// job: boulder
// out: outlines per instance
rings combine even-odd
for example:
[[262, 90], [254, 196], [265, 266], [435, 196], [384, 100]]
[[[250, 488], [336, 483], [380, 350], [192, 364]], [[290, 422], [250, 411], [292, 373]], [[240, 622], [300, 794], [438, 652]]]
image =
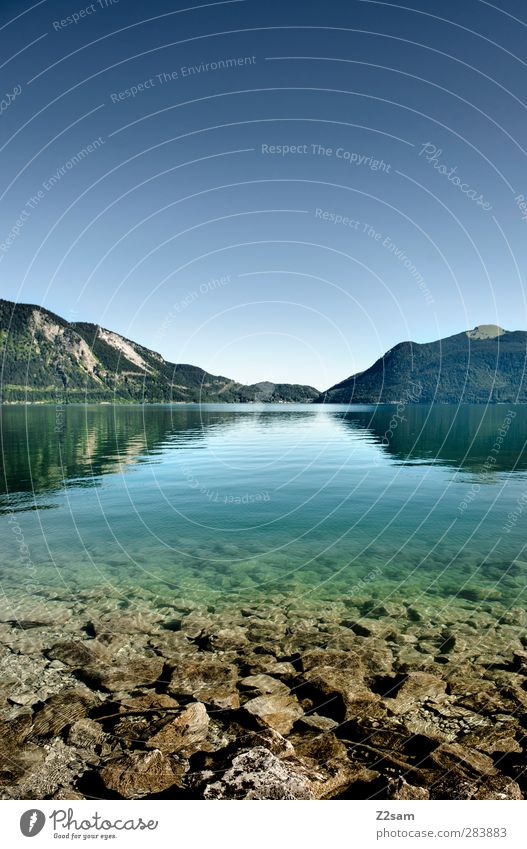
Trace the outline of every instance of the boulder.
[[171, 720], [153, 736], [148, 739], [146, 745], [151, 748], [156, 748], [165, 753], [177, 753], [184, 757], [189, 757], [200, 749], [200, 745], [207, 737], [210, 719], [204, 704], [198, 702], [189, 705], [180, 715]]
[[109, 762], [101, 771], [100, 775], [106, 787], [126, 799], [137, 799], [150, 795], [159, 793], [174, 785], [181, 786], [183, 776], [187, 767], [186, 762], [178, 763], [168, 757], [158, 750], [153, 751], [128, 753]]
[[393, 800], [425, 800], [430, 798], [429, 791], [425, 788], [409, 784], [402, 776], [395, 778], [389, 778], [387, 786], [387, 798]]
[[394, 700], [389, 703], [390, 710], [398, 714], [408, 711], [418, 703], [426, 701], [440, 701], [445, 697], [446, 683], [443, 679], [427, 672], [415, 671], [408, 674], [404, 682], [398, 691]]
[[279, 680], [268, 675], [264, 674], [257, 674], [246, 677], [239, 682], [239, 685], [245, 689], [252, 689], [264, 694], [285, 694], [289, 693], [289, 687]]
[[9, 789], [12, 798], [23, 799], [44, 799], [50, 797], [63, 787], [69, 785], [88, 768], [88, 764], [77, 750], [67, 745], [61, 739], [57, 738], [41, 748], [41, 758], [33, 763], [16, 785]]
[[66, 690], [59, 694], [49, 698], [40, 710], [36, 713], [31, 732], [32, 738], [58, 735], [63, 729], [68, 727], [78, 720], [85, 717], [90, 709], [98, 703], [96, 696], [86, 688], [80, 688], [73, 690]]
[[168, 689], [170, 694], [177, 696], [190, 696], [205, 703], [221, 709], [235, 709], [239, 707], [239, 697], [236, 687], [238, 673], [235, 666], [213, 659], [204, 659], [192, 656], [181, 660], [174, 667]]
[[458, 743], [444, 743], [439, 746], [431, 753], [430, 757], [434, 765], [446, 770], [462, 770], [464, 773], [475, 776], [488, 776], [495, 775], [497, 772], [492, 759], [487, 755], [470, 748], [466, 748]]
[[303, 711], [296, 697], [288, 695], [281, 695], [271, 694], [259, 696], [245, 703], [243, 707], [245, 711], [256, 717], [266, 725], [283, 735], [287, 735], [291, 730], [295, 721], [303, 715]]
[[74, 668], [81, 668], [94, 665], [105, 655], [101, 647], [95, 645], [95, 641], [79, 640], [72, 640], [70, 641], [62, 641], [54, 644], [46, 653], [50, 660], [58, 660], [67, 666]]
[[100, 725], [96, 722], [87, 718], [82, 718], [73, 723], [68, 731], [67, 741], [69, 745], [74, 747], [93, 751], [96, 747], [104, 742], [106, 736]]
[[303, 773], [287, 761], [281, 760], [264, 747], [257, 747], [235, 757], [230, 767], [220, 780], [208, 785], [204, 792], [204, 799], [290, 800], [308, 800], [314, 798], [309, 781]]
[[160, 677], [163, 671], [164, 665], [163, 659], [157, 656], [147, 657], [138, 657], [127, 660], [125, 663], [103, 665], [99, 667], [88, 667], [82, 670], [81, 676], [89, 685], [111, 692], [124, 692], [154, 684]]

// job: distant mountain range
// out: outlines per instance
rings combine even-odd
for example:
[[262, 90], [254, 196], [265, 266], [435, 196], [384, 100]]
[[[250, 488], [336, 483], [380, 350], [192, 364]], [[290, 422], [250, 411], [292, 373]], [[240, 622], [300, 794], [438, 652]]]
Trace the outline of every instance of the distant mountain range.
[[348, 378], [332, 387], [315, 399], [315, 403], [364, 403], [368, 404], [387, 403], [527, 403], [527, 331], [508, 332], [494, 325], [481, 325], [472, 330], [430, 343], [420, 344], [408, 341], [397, 344], [367, 370]]
[[18, 304], [0, 299], [0, 402], [146, 402], [310, 402], [320, 394], [314, 387], [266, 382], [246, 386], [226, 377], [212, 375], [193, 365], [166, 362], [161, 355], [100, 326], [81, 322], [70, 323], [54, 313], [34, 305]]
[[408, 341], [397, 344], [367, 370], [349, 377], [321, 394], [311, 386], [265, 382], [245, 386], [226, 377], [212, 375], [194, 365], [169, 363], [159, 354], [98, 325], [80, 322], [70, 323], [54, 313], [34, 305], [17, 304], [0, 299], [0, 402], [197, 402], [299, 402], [360, 404], [455, 403], [527, 403], [527, 331], [508, 332], [494, 325], [484, 325], [431, 343], [419, 344]]

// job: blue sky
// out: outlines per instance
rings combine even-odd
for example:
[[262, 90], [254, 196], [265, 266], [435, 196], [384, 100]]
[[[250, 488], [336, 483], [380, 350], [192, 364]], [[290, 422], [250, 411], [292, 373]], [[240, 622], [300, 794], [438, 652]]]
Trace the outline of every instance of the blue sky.
[[3, 2], [0, 11], [2, 58], [0, 273], [2, 298], [41, 304], [71, 320], [95, 321], [157, 350], [174, 362], [189, 362], [247, 383], [264, 379], [308, 383], [322, 389], [363, 368], [400, 340], [428, 341], [488, 322], [513, 330], [527, 327], [523, 279], [527, 225], [526, 118], [527, 16], [521, 2], [431, 2], [406, 6], [383, 2], [277, 2], [181, 3], [127, 0]]

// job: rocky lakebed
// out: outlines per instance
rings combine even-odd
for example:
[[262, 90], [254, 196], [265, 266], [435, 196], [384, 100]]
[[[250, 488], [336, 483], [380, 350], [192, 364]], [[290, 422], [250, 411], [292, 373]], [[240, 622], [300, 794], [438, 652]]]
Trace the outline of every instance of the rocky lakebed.
[[0, 792], [3, 799], [417, 799], [521, 799], [527, 796], [527, 612], [459, 597], [452, 603], [365, 598], [314, 599], [281, 595], [209, 604], [135, 588], [114, 593], [108, 586], [71, 592], [51, 590], [37, 598], [4, 596], [0, 606]]

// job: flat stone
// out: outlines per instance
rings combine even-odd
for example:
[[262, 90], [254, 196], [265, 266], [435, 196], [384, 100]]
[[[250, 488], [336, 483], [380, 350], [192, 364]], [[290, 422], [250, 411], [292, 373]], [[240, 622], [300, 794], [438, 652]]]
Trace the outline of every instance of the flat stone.
[[68, 746], [60, 739], [54, 739], [51, 743], [42, 747], [43, 760], [25, 774], [15, 787], [11, 788], [12, 798], [27, 799], [44, 799], [53, 795], [62, 787], [70, 784], [87, 769], [87, 763], [74, 748]]
[[518, 784], [505, 775], [498, 775], [489, 777], [476, 788], [472, 798], [478, 800], [522, 800], [524, 797]]
[[73, 641], [64, 641], [56, 643], [46, 652], [47, 656], [52, 660], [58, 660], [67, 666], [74, 668], [79, 668], [93, 665], [100, 658], [103, 653], [100, 647], [96, 648], [92, 642], [79, 640]]
[[181, 786], [182, 778], [186, 769], [186, 763], [178, 764], [158, 750], [147, 752], [137, 752], [124, 755], [108, 763], [101, 771], [100, 775], [106, 787], [126, 799], [137, 799], [150, 795], [159, 793], [174, 785]]
[[473, 749], [467, 748], [457, 743], [443, 743], [431, 753], [430, 757], [434, 764], [446, 770], [451, 770], [459, 768], [468, 773], [479, 776], [484, 775], [488, 776], [495, 775], [497, 772], [492, 759], [487, 755]]
[[160, 678], [165, 664], [162, 658], [155, 656], [153, 657], [139, 657], [132, 659], [121, 665], [109, 664], [98, 667], [88, 667], [82, 671], [82, 677], [87, 683], [111, 692], [119, 692], [132, 690], [140, 687], [154, 684]]
[[238, 673], [235, 666], [213, 659], [209, 660], [191, 657], [177, 663], [173, 671], [168, 689], [170, 694], [177, 696], [191, 696], [198, 700], [222, 709], [237, 709], [239, 705], [239, 697], [236, 687]]
[[398, 691], [395, 699], [386, 701], [391, 711], [398, 714], [403, 713], [413, 708], [416, 704], [425, 701], [435, 701], [445, 698], [446, 682], [434, 675], [424, 672], [416, 671], [408, 674], [405, 681], [402, 686]]
[[0, 721], [0, 753], [4, 753], [14, 746], [18, 746], [23, 744], [30, 734], [33, 722], [31, 714], [22, 714], [20, 716]]
[[284, 683], [277, 679], [265, 674], [257, 674], [246, 677], [239, 682], [239, 685], [244, 688], [256, 690], [263, 694], [287, 694], [291, 690]]
[[303, 715], [303, 711], [296, 697], [288, 695], [276, 695], [263, 695], [255, 698], [247, 702], [243, 705], [244, 710], [252, 715], [257, 717], [266, 725], [283, 735], [287, 735], [292, 728], [295, 721]]
[[210, 643], [215, 650], [225, 651], [231, 649], [242, 649], [250, 643], [243, 627], [238, 627], [222, 628], [215, 632], [211, 633], [209, 639]]
[[40, 701], [46, 701], [50, 695], [56, 694], [66, 689], [74, 689], [78, 684], [78, 680], [65, 669], [55, 669], [49, 668], [48, 660], [40, 656], [25, 656], [11, 653], [0, 660], [0, 680], [8, 698], [15, 704], [33, 705]]
[[[482, 740], [478, 742], [477, 749], [487, 754], [500, 753], [521, 753], [523, 750], [521, 746], [513, 736], [496, 736], [486, 733]], [[464, 742], [466, 745], [468, 741], [464, 738]]]
[[291, 742], [276, 731], [268, 727], [265, 727], [260, 730], [246, 733], [243, 738], [244, 748], [254, 748], [260, 746], [268, 750], [274, 755], [280, 758], [288, 758], [294, 756], [295, 752], [294, 747]]
[[338, 727], [338, 723], [329, 717], [323, 716], [316, 713], [306, 714], [299, 720], [302, 725], [314, 729], [322, 731], [331, 731], [333, 728]]
[[179, 707], [179, 702], [172, 697], [166, 694], [153, 692], [149, 692], [138, 696], [133, 697], [129, 697], [120, 702], [120, 711], [153, 711], [158, 710], [162, 713], [169, 710], [177, 710]]
[[88, 718], [82, 718], [73, 723], [68, 732], [67, 741], [69, 745], [75, 747], [83, 749], [92, 750], [97, 746], [104, 742], [106, 735], [100, 725], [96, 722]]
[[430, 798], [429, 792], [425, 787], [421, 787], [409, 784], [402, 776], [395, 779], [389, 778], [387, 788], [387, 798], [395, 800], [425, 800]]
[[291, 677], [296, 677], [296, 672], [295, 667], [289, 662], [282, 661], [281, 662], [271, 659], [263, 665], [262, 670], [265, 674], [276, 676]]
[[302, 666], [305, 672], [318, 667], [330, 668], [344, 672], [346, 675], [355, 680], [364, 676], [364, 671], [361, 660], [357, 652], [331, 649], [313, 649], [315, 650], [305, 652], [302, 657]]
[[350, 719], [367, 714], [372, 715], [378, 706], [382, 710], [381, 700], [379, 696], [371, 691], [360, 676], [356, 676], [356, 666], [351, 671], [325, 666], [317, 666], [304, 673], [303, 679], [318, 690], [320, 694], [321, 705], [313, 705], [317, 712], [321, 712], [323, 704], [326, 708], [331, 707], [331, 701], [335, 702], [335, 710], [339, 710], [337, 702], [339, 697], [345, 714], [337, 719]]
[[86, 798], [81, 793], [77, 791], [71, 786], [66, 786], [68, 787], [63, 787], [56, 791], [51, 797], [54, 800], [74, 801], [79, 800], [83, 800]]
[[138, 611], [129, 615], [113, 610], [112, 612], [97, 619], [93, 619], [90, 624], [93, 630], [98, 637], [101, 633], [110, 632], [116, 634], [152, 634], [159, 633], [160, 627], [158, 623], [158, 617], [154, 611]]
[[57, 736], [61, 731], [87, 715], [88, 711], [98, 703], [97, 697], [86, 688], [80, 688], [70, 691], [66, 691], [51, 697], [36, 714], [31, 732], [32, 737]]
[[148, 739], [146, 745], [151, 748], [156, 748], [164, 752], [171, 753], [176, 752], [184, 757], [189, 757], [200, 749], [200, 745], [207, 737], [210, 719], [204, 704], [198, 702], [189, 705], [181, 714], [169, 722], [153, 736]]

